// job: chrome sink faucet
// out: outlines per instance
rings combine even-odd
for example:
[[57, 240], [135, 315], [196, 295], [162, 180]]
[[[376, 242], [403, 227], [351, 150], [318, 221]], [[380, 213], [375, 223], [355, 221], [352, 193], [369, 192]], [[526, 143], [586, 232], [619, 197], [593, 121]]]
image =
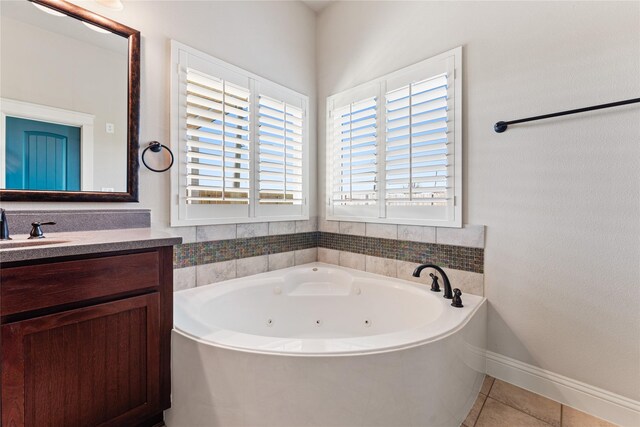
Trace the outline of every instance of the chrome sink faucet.
[[6, 215], [6, 213], [4, 209], [0, 208], [0, 240], [12, 240], [10, 237], [8, 222]]
[[[463, 307], [462, 301], [461, 297], [462, 293], [458, 288], [452, 290], [450, 282], [448, 277], [444, 271], [439, 266], [432, 264], [421, 264], [414, 270], [413, 275], [415, 277], [419, 277], [422, 270], [426, 268], [432, 268], [440, 273], [443, 280], [444, 290], [444, 298], [453, 300], [451, 304], [454, 307], [459, 308]], [[432, 273], [431, 276], [434, 280], [434, 284], [431, 289], [432, 291], [439, 292], [439, 288], [437, 284], [437, 279]]]

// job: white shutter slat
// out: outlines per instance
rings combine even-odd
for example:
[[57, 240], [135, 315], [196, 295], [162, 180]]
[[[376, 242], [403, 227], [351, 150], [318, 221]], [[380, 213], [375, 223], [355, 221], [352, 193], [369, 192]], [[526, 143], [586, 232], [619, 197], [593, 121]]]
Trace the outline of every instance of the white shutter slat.
[[446, 99], [448, 91], [446, 87], [441, 87], [436, 89], [431, 90], [421, 93], [416, 93], [412, 94], [411, 99], [411, 105], [416, 107], [416, 105], [440, 99]]
[[240, 128], [236, 126], [224, 126], [220, 124], [206, 120], [193, 117], [187, 117], [187, 125], [194, 126], [201, 128], [209, 129], [230, 134], [234, 134], [240, 136], [248, 136], [250, 132], [247, 130]]
[[[188, 158], [207, 160], [211, 160], [216, 161], [220, 160], [220, 156], [203, 153], [197, 152], [188, 151], [186, 154]], [[227, 158], [226, 161], [233, 163], [240, 163], [248, 165], [249, 163], [249, 159], [247, 159], [232, 157], [234, 158]], [[197, 162], [192, 162], [195, 163]]]
[[203, 86], [213, 90], [220, 91], [220, 93], [223, 89], [223, 80], [219, 79], [200, 72], [192, 68], [187, 68], [187, 81], [190, 82], [196, 83]]
[[387, 169], [387, 176], [397, 175], [402, 174], [408, 174], [412, 171], [417, 174], [419, 173], [436, 172], [446, 172], [447, 168], [445, 165], [437, 165], [433, 166], [425, 166], [419, 167], [407, 168]]
[[186, 99], [187, 103], [187, 110], [194, 105], [199, 106], [203, 108], [219, 112], [223, 112], [223, 104], [219, 102], [214, 101], [207, 99], [201, 98], [195, 95], [187, 95]]
[[389, 166], [394, 165], [398, 163], [402, 163], [402, 160], [409, 162], [411, 158], [415, 161], [415, 157], [428, 155], [433, 156], [441, 156], [439, 157], [434, 157], [434, 160], [446, 160], [446, 158], [439, 155], [445, 154], [442, 151], [446, 150], [447, 144], [441, 143], [443, 144], [432, 144], [424, 146], [412, 147], [408, 145], [397, 147], [393, 150], [389, 150], [387, 154], [387, 162]]
[[352, 103], [350, 109], [351, 113], [355, 113], [359, 112], [363, 110], [375, 110], [377, 103], [377, 101], [375, 97], [371, 97], [363, 100]]
[[245, 119], [241, 118], [236, 118], [229, 115], [225, 116], [215, 111], [206, 109], [193, 105], [187, 105], [187, 115], [192, 117], [206, 119], [204, 120], [216, 121], [220, 122], [224, 119], [226, 123], [234, 126], [238, 126], [245, 127], [248, 125]]
[[[447, 182], [447, 176], [442, 176], [438, 176], [418, 177], [412, 177], [412, 184], [421, 183], [426, 183]], [[387, 179], [385, 183], [388, 185], [400, 184], [408, 182], [406, 178], [397, 178], [395, 179]]]
[[448, 77], [447, 73], [443, 73], [432, 77], [413, 84], [413, 93], [416, 94], [442, 87], [448, 87]]
[[187, 197], [186, 199], [187, 203], [200, 202], [208, 203], [215, 202], [220, 202], [220, 204], [228, 204], [233, 202], [235, 203], [248, 204], [247, 198], [243, 197], [242, 198], [226, 197]]
[[[302, 129], [304, 123], [302, 113], [294, 115], [290, 114], [288, 109], [286, 113], [280, 107], [270, 106], [266, 106], [261, 103], [258, 112], [261, 117], [268, 117], [276, 120], [282, 122], [286, 122], [292, 126], [292, 131], [297, 131], [301, 133]], [[287, 109], [295, 108], [287, 104]]]
[[221, 166], [204, 164], [191, 164], [187, 166], [188, 170], [205, 170], [221, 172], [229, 173], [246, 174], [247, 170], [242, 168], [225, 166], [226, 167]]
[[447, 113], [446, 109], [442, 109], [423, 111], [417, 106], [412, 108], [413, 119], [413, 123], [428, 122], [438, 122], [442, 121], [446, 122], [447, 118]]
[[[398, 198], [406, 196], [408, 199], [408, 187], [397, 187], [393, 188], [388, 188], [386, 191], [388, 198]], [[442, 186], [432, 186], [430, 187], [421, 187], [420, 192], [424, 194], [438, 193], [439, 194], [447, 191], [448, 187]]]
[[[441, 109], [448, 109], [448, 104], [447, 99], [438, 99], [428, 102], [421, 103], [421, 104], [412, 106], [412, 109], [419, 113], [438, 110]], [[392, 121], [402, 117], [406, 117], [408, 115], [404, 111], [408, 110], [409, 104], [407, 100], [405, 107], [388, 113], [387, 116], [388, 121]]]
[[274, 145], [265, 145], [260, 148], [260, 155], [265, 156], [270, 155], [272, 160], [276, 160], [276, 156], [281, 162], [299, 162], [301, 159], [301, 151], [287, 149], [284, 145], [280, 146]]
[[[284, 162], [282, 156], [274, 155], [269, 153], [265, 153], [261, 152], [259, 155], [260, 162], [262, 163], [264, 159], [279, 162], [278, 164], [283, 164]], [[292, 164], [292, 165], [301, 167], [303, 162], [299, 159], [288, 158], [287, 157], [286, 162]]]
[[189, 83], [187, 85], [187, 94], [192, 94], [196, 97], [207, 99], [215, 100], [219, 103], [223, 103], [223, 99], [222, 88], [218, 91], [211, 90], [195, 84]]
[[248, 89], [205, 74], [188, 67], [187, 72], [185, 120], [186, 152], [185, 160], [187, 173], [186, 178], [187, 203], [248, 204], [250, 193], [249, 169], [250, 165], [250, 93]]
[[303, 110], [284, 102], [259, 94], [258, 122], [259, 128], [258, 137], [259, 159], [258, 181], [259, 189], [259, 203], [300, 204], [302, 191], [302, 174]]
[[225, 135], [188, 128], [187, 131], [187, 135], [192, 137], [209, 139], [219, 141], [223, 140], [227, 143], [232, 143], [244, 145], [248, 147], [249, 140]]

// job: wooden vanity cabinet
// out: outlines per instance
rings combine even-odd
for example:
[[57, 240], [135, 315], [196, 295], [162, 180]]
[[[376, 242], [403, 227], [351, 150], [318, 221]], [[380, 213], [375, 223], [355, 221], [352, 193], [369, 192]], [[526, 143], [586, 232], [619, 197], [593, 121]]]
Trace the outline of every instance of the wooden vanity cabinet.
[[4, 264], [0, 267], [1, 355], [1, 412], [2, 426], [145, 426], [162, 425], [162, 411], [170, 406], [170, 333], [172, 325], [172, 246], [137, 251], [110, 253], [79, 257]]

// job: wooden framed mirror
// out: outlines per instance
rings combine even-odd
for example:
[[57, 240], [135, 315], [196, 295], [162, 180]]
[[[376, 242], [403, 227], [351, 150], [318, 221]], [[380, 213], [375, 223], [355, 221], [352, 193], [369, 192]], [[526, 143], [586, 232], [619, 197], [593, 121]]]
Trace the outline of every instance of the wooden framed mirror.
[[64, 0], [26, 0], [0, 3], [2, 67], [0, 93], [0, 201], [138, 202], [138, 174], [140, 79], [140, 32]]

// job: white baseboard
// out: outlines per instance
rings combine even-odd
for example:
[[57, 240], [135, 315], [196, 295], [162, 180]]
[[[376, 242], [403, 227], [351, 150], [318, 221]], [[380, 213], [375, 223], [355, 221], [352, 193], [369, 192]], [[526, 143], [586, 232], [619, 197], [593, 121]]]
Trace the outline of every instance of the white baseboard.
[[513, 359], [487, 350], [487, 374], [579, 410], [621, 426], [630, 427], [640, 427], [640, 402], [625, 397], [575, 380]]

